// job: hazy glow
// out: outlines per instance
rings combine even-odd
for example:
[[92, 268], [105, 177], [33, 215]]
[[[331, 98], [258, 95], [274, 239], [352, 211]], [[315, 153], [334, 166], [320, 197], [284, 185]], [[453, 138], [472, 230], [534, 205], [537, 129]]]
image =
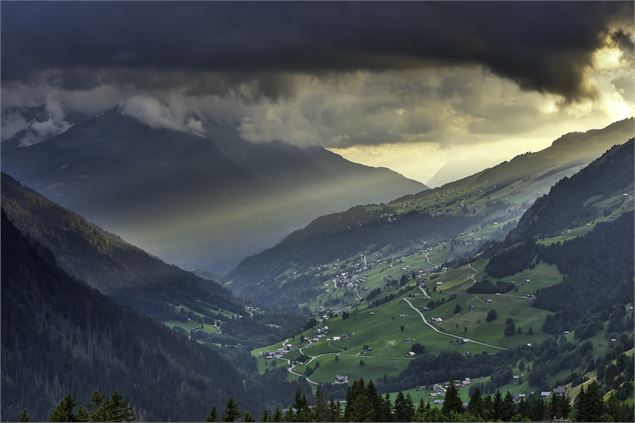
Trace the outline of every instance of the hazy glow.
[[[549, 146], [551, 142], [566, 132], [586, 130], [603, 127], [615, 121], [635, 116], [635, 100], [633, 96], [633, 52], [624, 53], [613, 41], [607, 38], [606, 45], [595, 52], [591, 66], [585, 70], [585, 84], [597, 96], [570, 103], [555, 95], [521, 91], [511, 83], [489, 75], [481, 75], [479, 83], [480, 87], [469, 91], [472, 95], [479, 90], [489, 95], [476, 95], [470, 105], [471, 109], [465, 110], [456, 109], [456, 99], [451, 99], [438, 109], [434, 117], [442, 130], [420, 141], [413, 137], [406, 142], [368, 146], [361, 145], [330, 149], [350, 160], [373, 166], [389, 167], [411, 178], [427, 183], [443, 168], [443, 174], [434, 179], [447, 182], [450, 174], [456, 177], [468, 176], [476, 170], [488, 167], [527, 151], [536, 151]], [[527, 125], [517, 116], [490, 114], [483, 110], [494, 107], [490, 101], [501, 102], [503, 112], [506, 108], [522, 113], [533, 113], [531, 125]], [[475, 126], [485, 125], [487, 133], [472, 130]], [[404, 113], [404, 108], [397, 108], [395, 114], [401, 117]], [[436, 79], [429, 79], [438, 85], [443, 76]], [[501, 127], [491, 128], [492, 121]], [[507, 121], [511, 122], [510, 126], [504, 127]], [[448, 143], [448, 138], [456, 141]]]
[[535, 151], [547, 147], [557, 136], [550, 136], [531, 138], [516, 138], [514, 143], [510, 143], [508, 137], [489, 142], [480, 142], [444, 147], [440, 145], [431, 143], [408, 143], [390, 144], [375, 146], [356, 146], [342, 149], [336, 148], [330, 150], [352, 161], [363, 163], [371, 166], [388, 167], [410, 178], [426, 183], [440, 170], [446, 165], [450, 168], [449, 175], [454, 175], [454, 178], [443, 178], [445, 183], [469, 175], [505, 160], [509, 160], [516, 155], [528, 151]]

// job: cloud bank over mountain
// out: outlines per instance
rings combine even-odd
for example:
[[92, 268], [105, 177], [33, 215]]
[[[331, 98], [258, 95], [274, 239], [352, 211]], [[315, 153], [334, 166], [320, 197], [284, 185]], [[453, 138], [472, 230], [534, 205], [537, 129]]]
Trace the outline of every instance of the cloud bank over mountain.
[[[397, 5], [384, 3], [292, 3], [139, 3], [3, 3], [2, 8], [2, 72], [3, 106], [42, 104], [51, 95], [70, 109], [93, 114], [120, 105], [137, 118], [151, 125], [202, 135], [203, 127], [193, 115], [236, 122], [244, 139], [253, 142], [281, 141], [301, 146], [322, 145], [353, 159], [350, 148], [362, 153], [353, 158], [369, 164], [388, 165], [372, 162], [371, 149], [382, 148], [386, 158], [395, 146], [407, 145], [411, 154], [430, 145], [441, 151], [465, 144], [492, 149], [504, 140], [516, 146], [509, 154], [545, 147], [546, 142], [564, 131], [604, 125], [635, 113], [631, 70], [633, 66], [633, 4], [629, 2], [554, 2], [545, 7], [534, 3], [405, 3]], [[438, 154], [430, 158], [432, 174], [447, 161]], [[3, 122], [9, 132], [21, 124], [19, 120]], [[396, 169], [414, 176], [406, 167]], [[508, 152], [494, 159], [509, 158]]]

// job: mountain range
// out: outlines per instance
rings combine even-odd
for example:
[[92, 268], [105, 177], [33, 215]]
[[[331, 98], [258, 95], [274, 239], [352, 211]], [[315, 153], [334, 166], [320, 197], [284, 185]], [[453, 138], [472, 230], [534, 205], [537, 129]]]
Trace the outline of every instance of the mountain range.
[[78, 122], [65, 131], [36, 144], [25, 146], [7, 145], [2, 154], [2, 170], [52, 200], [72, 210], [163, 259], [189, 269], [217, 272], [227, 271], [242, 258], [275, 243], [288, 233], [323, 214], [343, 210], [356, 204], [387, 201], [396, 197], [425, 189], [424, 185], [384, 168], [372, 168], [350, 162], [321, 147], [300, 148], [278, 142], [255, 144], [241, 140], [234, 123], [205, 120], [205, 136], [169, 129], [152, 127], [128, 115], [120, 107]]
[[[342, 268], [361, 255], [380, 254], [384, 256], [445, 242], [459, 235], [467, 237], [463, 244], [472, 243], [472, 253], [480, 242], [503, 237], [535, 199], [544, 194], [560, 179], [574, 174], [615, 144], [623, 143], [633, 134], [633, 118], [609, 125], [602, 129], [567, 134], [554, 141], [550, 147], [534, 153], [526, 153], [468, 177], [440, 187], [401, 197], [389, 203], [353, 207], [345, 212], [320, 217], [302, 229], [292, 233], [275, 246], [245, 259], [226, 276], [227, 285], [238, 295], [255, 298], [267, 304], [290, 303], [299, 305], [311, 302], [322, 290], [321, 285], [335, 275], [321, 270], [325, 266]], [[446, 260], [457, 258], [457, 251], [453, 252]]]
[[[338, 291], [356, 290], [364, 294], [351, 307], [341, 308], [328, 304], [316, 314], [315, 326], [308, 325], [284, 343], [293, 347], [284, 357], [294, 363], [289, 372], [312, 383], [331, 383], [335, 375], [347, 374], [349, 378], [375, 379], [378, 392], [395, 394], [401, 391], [425, 402], [443, 396], [443, 381], [454, 380], [463, 386], [463, 400], [477, 388], [485, 395], [508, 391], [527, 396], [561, 387], [571, 402], [582, 388], [594, 381], [602, 383], [604, 392], [632, 405], [633, 353], [633, 211], [634, 143], [632, 139], [614, 146], [573, 175], [561, 179], [523, 213], [515, 227], [499, 240], [488, 242], [473, 250], [467, 259], [454, 261], [443, 268], [434, 264], [433, 248], [412, 251], [375, 262], [374, 255], [365, 267], [346, 266], [346, 262], [340, 261], [336, 271], [356, 275], [329, 281], [327, 289]], [[279, 343], [252, 350], [265, 374]]]

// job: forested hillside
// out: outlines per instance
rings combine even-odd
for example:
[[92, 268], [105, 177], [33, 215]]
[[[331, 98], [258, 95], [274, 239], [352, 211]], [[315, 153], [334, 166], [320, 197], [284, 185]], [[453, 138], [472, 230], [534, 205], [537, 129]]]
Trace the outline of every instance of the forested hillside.
[[9, 220], [2, 210], [2, 417], [6, 420], [17, 420], [19, 411], [25, 407], [33, 420], [45, 420], [56, 402], [68, 393], [85, 402], [93, 389], [108, 392], [118, 390], [134, 404], [137, 417], [143, 420], [198, 420], [215, 403], [219, 404], [231, 397], [244, 398], [245, 407], [256, 410], [283, 400], [296, 388], [286, 382], [284, 373], [270, 373], [266, 379], [258, 379], [238, 370], [220, 354], [135, 313], [127, 308], [116, 305], [112, 300], [68, 274], [57, 265], [52, 254], [29, 235], [23, 235]]
[[123, 304], [128, 305], [159, 319], [176, 318], [179, 314], [179, 306], [186, 306], [193, 311], [210, 317], [225, 311], [240, 314], [244, 313], [243, 307], [234, 299], [229, 291], [211, 281], [202, 279], [173, 265], [169, 265], [92, 224], [80, 216], [61, 207], [22, 185], [6, 174], [2, 174], [2, 199], [3, 207], [11, 221], [20, 229], [50, 249], [60, 266], [67, 272]]

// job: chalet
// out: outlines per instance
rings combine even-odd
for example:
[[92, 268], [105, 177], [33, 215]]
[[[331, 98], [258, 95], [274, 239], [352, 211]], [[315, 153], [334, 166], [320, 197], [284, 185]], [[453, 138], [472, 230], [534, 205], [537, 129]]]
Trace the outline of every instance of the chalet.
[[551, 392], [547, 391], [542, 391], [540, 395], [542, 399], [543, 398], [548, 398], [551, 394]]
[[409, 357], [413, 357], [417, 354], [415, 352], [411, 351], [409, 351], [406, 355]]
[[564, 386], [559, 386], [555, 388], [554, 388], [552, 392], [555, 394], [561, 395], [565, 395], [566, 390]]
[[442, 318], [436, 317], [435, 317], [431, 319], [434, 322], [440, 324], [443, 322]]
[[339, 384], [344, 384], [348, 383], [348, 376], [346, 375], [336, 375], [334, 381], [334, 383]]
[[340, 336], [333, 336], [332, 340], [334, 341], [338, 341], [342, 339], [341, 338]]

